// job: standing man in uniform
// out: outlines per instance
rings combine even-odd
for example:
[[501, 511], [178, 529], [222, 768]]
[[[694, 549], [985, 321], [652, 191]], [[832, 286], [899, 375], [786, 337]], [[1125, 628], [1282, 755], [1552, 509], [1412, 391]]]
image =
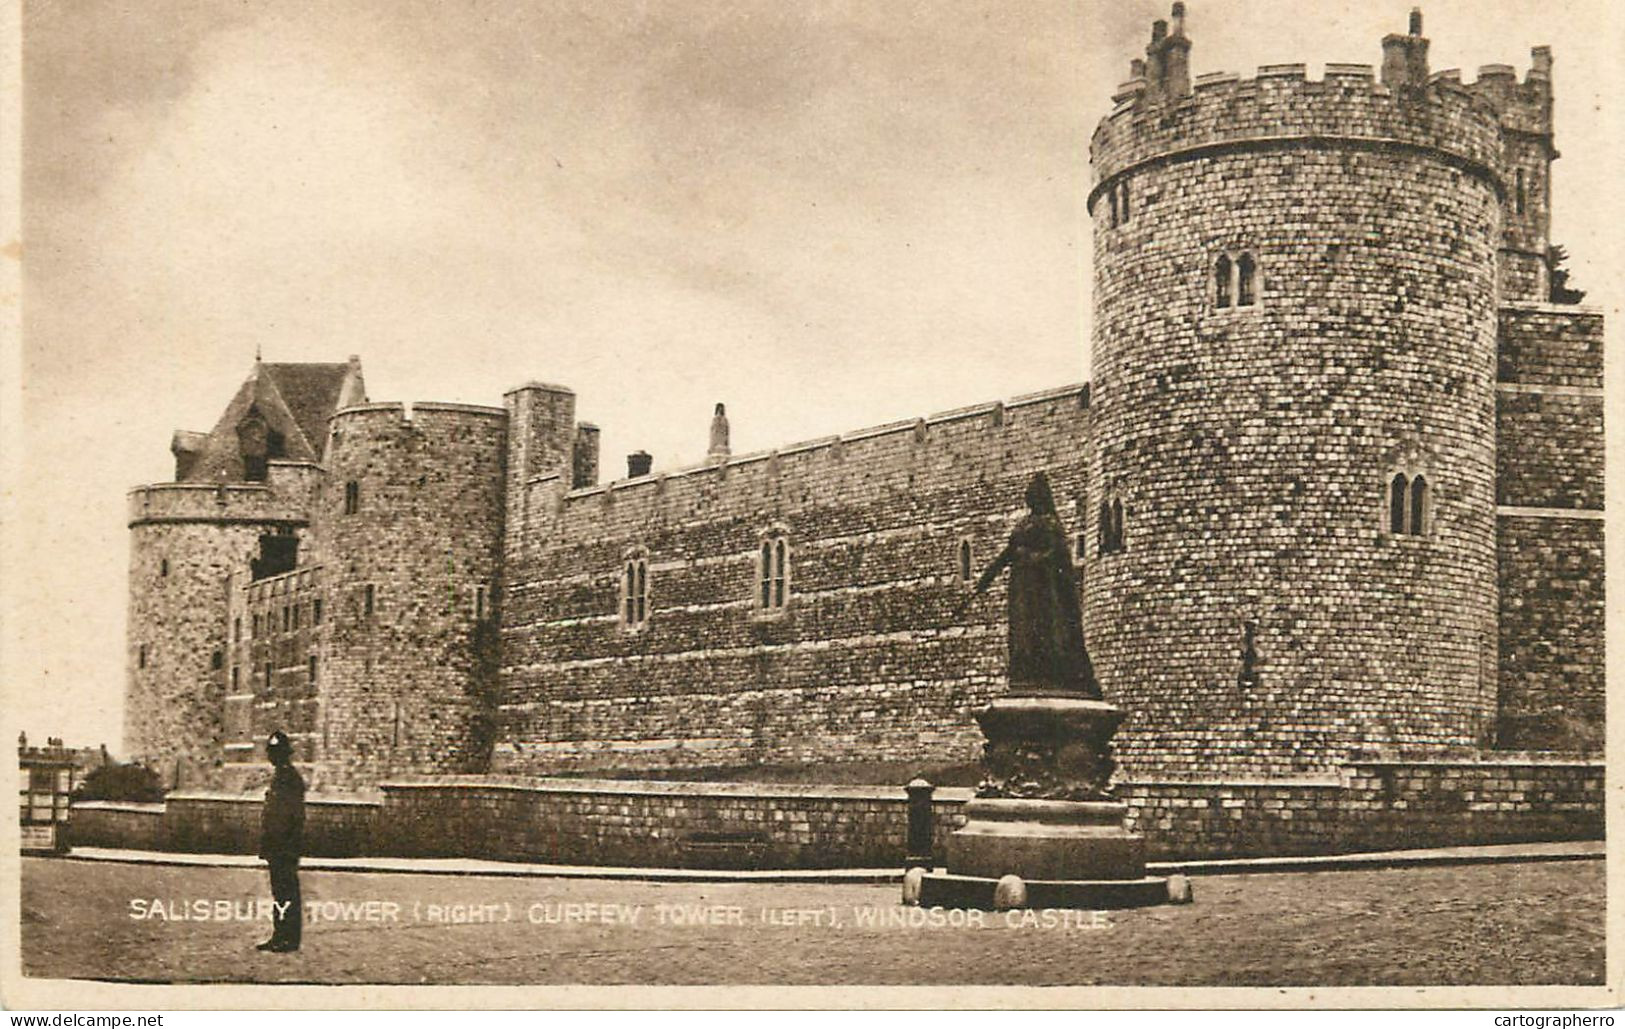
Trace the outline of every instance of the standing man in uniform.
[[258, 950], [282, 953], [297, 951], [301, 943], [302, 916], [298, 869], [302, 848], [305, 782], [292, 764], [292, 742], [285, 733], [279, 730], [268, 737], [266, 752], [275, 770], [263, 804], [259, 856], [267, 862], [273, 899], [273, 933], [270, 939], [258, 945]]

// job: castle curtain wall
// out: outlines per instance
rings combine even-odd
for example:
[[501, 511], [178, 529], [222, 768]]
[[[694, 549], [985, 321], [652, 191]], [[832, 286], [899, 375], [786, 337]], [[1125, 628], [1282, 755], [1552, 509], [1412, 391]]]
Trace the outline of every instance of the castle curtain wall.
[[[511, 527], [504, 614], [501, 729], [493, 769], [533, 773], [906, 759], [927, 765], [976, 759], [981, 739], [970, 714], [1004, 688], [1006, 638], [1002, 586], [978, 596], [961, 577], [960, 543], [969, 540], [976, 572], [1001, 549], [1032, 471], [1047, 470], [1068, 526], [1081, 531], [1089, 418], [1085, 389], [1073, 387], [1034, 398], [897, 424], [755, 456], [566, 493], [561, 475], [514, 485], [525, 494], [508, 506], [525, 520]], [[758, 581], [763, 539], [782, 539], [789, 549], [787, 600], [782, 611], [763, 608]], [[623, 624], [623, 565], [634, 550], [648, 562], [648, 622], [639, 628]]]

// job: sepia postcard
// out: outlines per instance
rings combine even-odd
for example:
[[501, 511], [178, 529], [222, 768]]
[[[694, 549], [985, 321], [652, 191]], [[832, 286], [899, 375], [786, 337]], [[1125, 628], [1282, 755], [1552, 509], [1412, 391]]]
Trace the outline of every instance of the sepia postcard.
[[1622, 1000], [1609, 929], [1609, 648], [1606, 566], [1616, 561], [1617, 365], [1605, 342], [1620, 322], [1620, 11], [1604, 4], [1093, 0], [336, 0], [25, 0], [8, 11], [9, 209], [0, 288], [7, 310], [3, 727], [16, 737], [17, 841], [4, 847], [2, 998], [9, 1009], [1166, 1007], [1611, 1008]]

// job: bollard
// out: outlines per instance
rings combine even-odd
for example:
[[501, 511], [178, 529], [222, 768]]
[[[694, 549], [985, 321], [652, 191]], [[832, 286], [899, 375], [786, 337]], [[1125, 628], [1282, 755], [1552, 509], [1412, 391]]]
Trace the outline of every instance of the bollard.
[[931, 803], [935, 787], [923, 778], [917, 777], [905, 786], [908, 799], [908, 826], [904, 869], [919, 867], [927, 869], [934, 869], [933, 846], [933, 825]]

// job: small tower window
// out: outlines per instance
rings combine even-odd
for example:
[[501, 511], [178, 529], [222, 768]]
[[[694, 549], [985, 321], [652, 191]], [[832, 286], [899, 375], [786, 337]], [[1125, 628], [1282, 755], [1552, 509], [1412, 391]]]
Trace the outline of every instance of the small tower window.
[[268, 661], [264, 666], [264, 681], [267, 691], [272, 687], [273, 671], [272, 663]]
[[297, 630], [301, 627], [302, 615], [302, 604], [295, 604], [292, 608], [292, 628]]
[[310, 686], [315, 686], [317, 682], [317, 674], [318, 660], [316, 656], [309, 656], [307, 665], [308, 669], [308, 682]]
[[958, 580], [962, 583], [968, 583], [972, 581], [972, 561], [973, 557], [971, 540], [962, 538], [958, 543], [956, 549], [956, 559]]
[[147, 665], [147, 645], [141, 644], [138, 648], [138, 667], [144, 669]]
[[629, 629], [640, 628], [648, 622], [648, 575], [647, 558], [635, 555], [624, 563], [622, 578], [622, 624]]
[[312, 625], [315, 626], [322, 624], [323, 614], [323, 602], [321, 598], [317, 597], [312, 600]]
[[488, 594], [486, 586], [475, 586], [474, 595], [474, 613], [476, 621], [485, 621], [487, 613]]
[[239, 642], [241, 638], [242, 621], [240, 616], [233, 618], [233, 642]]
[[1392, 534], [1402, 534], [1406, 532], [1407, 497], [1409, 484], [1406, 476], [1401, 473], [1395, 475], [1390, 484], [1389, 529]]
[[1521, 216], [1526, 212], [1526, 199], [1527, 193], [1525, 169], [1520, 168], [1515, 171], [1515, 212]]
[[1227, 308], [1231, 306], [1232, 298], [1231, 286], [1232, 282], [1232, 263], [1228, 255], [1220, 255], [1215, 267], [1215, 306], [1219, 308]]
[[240, 678], [240, 668], [234, 665], [231, 669], [231, 685], [234, 692], [238, 689]]
[[170, 572], [170, 567], [167, 558], [163, 558], [160, 562], [160, 577], [167, 577]]
[[223, 667], [223, 652], [219, 650], [215, 650], [211, 656], [211, 670], [221, 670]]
[[1409, 530], [1412, 535], [1423, 535], [1425, 527], [1425, 513], [1427, 486], [1423, 475], [1417, 474], [1411, 482], [1410, 495]]
[[350, 481], [345, 484], [344, 501], [344, 514], [353, 515], [359, 512], [359, 483], [355, 481]]
[[292, 608], [288, 605], [283, 605], [281, 615], [282, 631], [287, 633], [292, 627]]
[[787, 607], [789, 573], [788, 544], [786, 537], [781, 534], [776, 534], [763, 540], [759, 551], [758, 570], [758, 585], [759, 609], [763, 611], [782, 611]]
[[1121, 223], [1126, 225], [1130, 220], [1131, 215], [1130, 212], [1131, 208], [1128, 182], [1125, 179], [1118, 188], [1120, 193]]
[[255, 613], [252, 618], [251, 629], [251, 638], [263, 635], [263, 620], [261, 614]]
[[363, 614], [366, 616], [372, 616], [375, 610], [376, 594], [375, 585], [369, 584], [364, 587], [363, 596]]
[[1256, 267], [1254, 259], [1250, 253], [1243, 252], [1236, 261], [1237, 273], [1237, 285], [1236, 300], [1237, 306], [1251, 306], [1255, 301], [1255, 275]]
[[1115, 187], [1107, 192], [1107, 197], [1109, 208], [1109, 226], [1113, 228], [1117, 227], [1119, 223], [1118, 195]]
[[1099, 533], [1099, 553], [1104, 554], [1124, 550], [1123, 527], [1123, 506], [1120, 500], [1102, 501], [1100, 509], [1098, 533]]

